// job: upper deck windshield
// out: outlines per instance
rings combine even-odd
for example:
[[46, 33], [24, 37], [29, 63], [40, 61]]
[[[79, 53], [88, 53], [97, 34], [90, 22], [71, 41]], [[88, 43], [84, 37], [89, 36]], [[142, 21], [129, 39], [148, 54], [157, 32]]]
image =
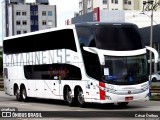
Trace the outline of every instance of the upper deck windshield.
[[125, 85], [136, 84], [144, 82], [148, 80], [147, 75], [147, 66], [146, 55], [138, 55], [140, 56], [126, 57], [119, 57], [105, 56], [105, 63], [104, 70], [105, 82], [113, 84], [118, 84]]
[[139, 34], [137, 26], [130, 24], [132, 25], [124, 25], [119, 24], [115, 25], [96, 25], [94, 26], [96, 37], [96, 44], [99, 49], [112, 50], [120, 51], [127, 50], [134, 50], [141, 49], [142, 47], [140, 34]]

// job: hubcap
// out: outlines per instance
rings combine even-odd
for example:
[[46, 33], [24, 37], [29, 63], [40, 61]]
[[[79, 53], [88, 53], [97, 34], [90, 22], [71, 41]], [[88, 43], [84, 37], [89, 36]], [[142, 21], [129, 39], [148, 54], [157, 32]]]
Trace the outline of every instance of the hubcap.
[[16, 96], [19, 100], [20, 94], [19, 89], [17, 89], [16, 94]]
[[26, 93], [24, 89], [23, 91], [23, 95], [22, 93], [23, 99], [26, 99]]
[[68, 92], [67, 95], [67, 100], [70, 104], [72, 101], [71, 92]]
[[79, 92], [78, 99], [79, 103], [81, 104], [85, 103], [84, 102], [83, 92]]

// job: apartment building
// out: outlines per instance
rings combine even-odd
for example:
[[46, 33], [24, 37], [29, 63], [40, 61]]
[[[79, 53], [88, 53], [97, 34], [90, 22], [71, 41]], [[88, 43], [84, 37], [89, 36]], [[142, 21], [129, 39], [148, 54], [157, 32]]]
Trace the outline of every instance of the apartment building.
[[[95, 8], [99, 7], [101, 11], [102, 10], [143, 10], [143, 2], [145, 1], [147, 2], [151, 0], [79, 0], [79, 15], [82, 15], [89, 12], [92, 12], [94, 9]], [[155, 2], [153, 3], [157, 3], [159, 2], [160, 4], [160, 0], [152, 0]]]
[[49, 5], [49, 4], [48, 0], [4, 0], [6, 1], [2, 2], [2, 15], [3, 19], [2, 23], [3, 27], [3, 37], [9, 36], [26, 33], [40, 30], [52, 28], [57, 26], [56, 5]]

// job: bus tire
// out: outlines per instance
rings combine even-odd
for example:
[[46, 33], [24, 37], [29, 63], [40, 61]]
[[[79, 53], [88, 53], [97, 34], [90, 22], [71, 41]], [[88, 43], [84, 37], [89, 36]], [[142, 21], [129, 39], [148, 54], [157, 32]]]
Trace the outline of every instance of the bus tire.
[[85, 107], [85, 104], [83, 92], [80, 88], [78, 91], [78, 93], [77, 100], [80, 107]]
[[15, 94], [17, 101], [21, 101], [23, 99], [21, 97], [19, 88], [17, 88], [15, 92]]
[[28, 98], [27, 93], [25, 87], [23, 87], [22, 90], [21, 94], [22, 96], [22, 100], [25, 102], [27, 102]]
[[152, 81], [155, 82], [158, 80], [154, 77], [153, 79], [152, 77]]
[[126, 107], [127, 106], [129, 102], [121, 102], [117, 104], [121, 107]]
[[67, 88], [65, 95], [66, 95], [66, 100], [68, 105], [70, 106], [74, 106], [74, 98], [71, 94], [71, 92], [70, 88]]

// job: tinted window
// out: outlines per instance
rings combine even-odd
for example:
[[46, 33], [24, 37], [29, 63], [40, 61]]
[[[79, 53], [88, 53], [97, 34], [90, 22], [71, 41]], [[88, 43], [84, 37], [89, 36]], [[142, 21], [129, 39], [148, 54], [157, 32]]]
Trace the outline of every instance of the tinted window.
[[100, 81], [102, 80], [101, 76], [102, 76], [101, 68], [98, 56], [96, 55], [98, 54], [92, 54], [94, 53], [87, 52], [83, 50], [82, 49], [83, 58], [84, 62], [87, 75], [91, 77]]
[[42, 51], [45, 50], [62, 49], [70, 49], [74, 51], [77, 51], [76, 48], [74, 36], [73, 31], [72, 29], [66, 29], [64, 30], [54, 31], [40, 34], [28, 36], [23, 37], [15, 38], [11, 40], [4, 40], [3, 45], [4, 53], [7, 54], [21, 53], [26, 52]]
[[94, 38], [93, 33], [91, 28], [87, 27], [78, 27], [77, 25], [76, 29], [77, 31], [78, 37], [80, 44], [82, 44], [86, 46], [89, 46], [92, 39], [93, 41]]
[[96, 41], [97, 47], [101, 49], [112, 50], [122, 51], [125, 50], [134, 50], [141, 49], [142, 47], [141, 41], [141, 37], [140, 35], [137, 27], [133, 25], [98, 25], [96, 26], [95, 27], [96, 37]]
[[4, 68], [4, 69], [3, 73], [4, 71], [3, 77], [7, 79], [8, 79], [8, 69], [6, 68]]
[[55, 80], [59, 79], [66, 80], [80, 80], [82, 79], [81, 74], [80, 68], [78, 68], [78, 67], [67, 64], [48, 64], [44, 65], [30, 65], [24, 66], [24, 71], [26, 79], [48, 79], [52, 80], [56, 79]]

